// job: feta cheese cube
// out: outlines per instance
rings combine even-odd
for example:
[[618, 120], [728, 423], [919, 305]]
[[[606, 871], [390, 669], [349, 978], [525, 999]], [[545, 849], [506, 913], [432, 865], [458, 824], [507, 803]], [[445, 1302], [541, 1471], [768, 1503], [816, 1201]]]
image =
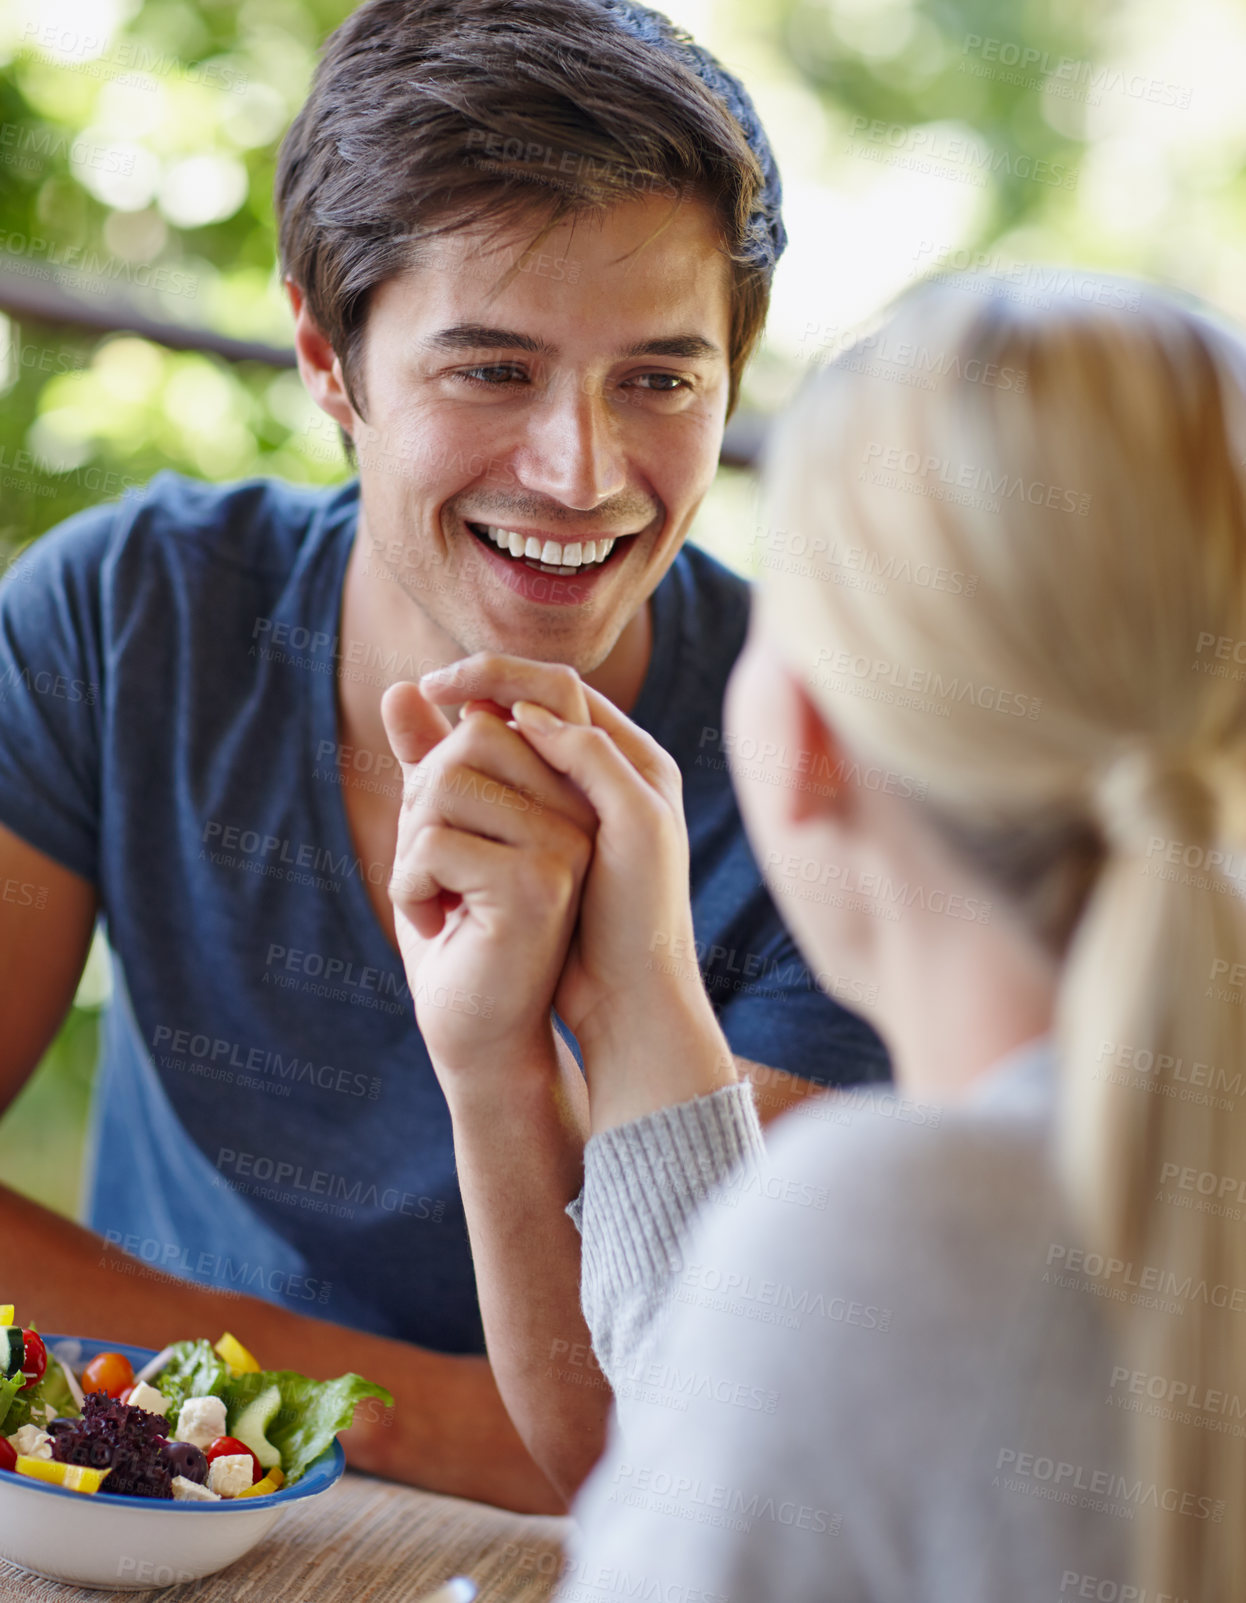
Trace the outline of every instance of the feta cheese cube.
[[183, 1404], [179, 1413], [174, 1439], [189, 1442], [205, 1450], [219, 1437], [226, 1434], [226, 1408], [221, 1398], [213, 1396], [198, 1398], [189, 1398]]
[[143, 1381], [133, 1387], [127, 1400], [129, 1406], [137, 1407], [146, 1411], [158, 1414], [163, 1416], [170, 1406], [170, 1401], [155, 1388]]
[[178, 1475], [172, 1479], [172, 1495], [175, 1500], [200, 1501], [211, 1501], [220, 1500], [219, 1494], [208, 1487], [195, 1482], [184, 1476]]
[[8, 1440], [19, 1455], [52, 1461], [52, 1439], [49, 1433], [30, 1423], [20, 1427]]
[[253, 1483], [253, 1462], [248, 1454], [226, 1454], [215, 1459], [209, 1464], [208, 1487], [222, 1498], [232, 1498], [249, 1489]]

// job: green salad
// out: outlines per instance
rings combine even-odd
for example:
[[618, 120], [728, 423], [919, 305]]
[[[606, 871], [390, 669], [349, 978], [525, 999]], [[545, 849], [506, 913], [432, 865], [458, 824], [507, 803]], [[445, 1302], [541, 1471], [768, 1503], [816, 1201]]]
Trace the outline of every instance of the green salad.
[[29, 1476], [72, 1490], [199, 1502], [265, 1495], [294, 1484], [352, 1422], [357, 1404], [371, 1398], [391, 1408], [394, 1399], [386, 1389], [352, 1372], [320, 1382], [293, 1370], [265, 1370], [238, 1340], [227, 1332], [214, 1345], [205, 1339], [180, 1341], [162, 1350], [136, 1374], [123, 1352], [99, 1352], [79, 1370], [48, 1349], [38, 1331], [13, 1326], [13, 1307], [0, 1305], [0, 1470]]

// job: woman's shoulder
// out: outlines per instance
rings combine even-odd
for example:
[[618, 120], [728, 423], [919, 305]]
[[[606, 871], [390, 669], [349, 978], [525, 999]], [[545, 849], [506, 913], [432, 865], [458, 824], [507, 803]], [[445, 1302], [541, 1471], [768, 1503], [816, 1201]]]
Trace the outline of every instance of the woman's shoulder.
[[1012, 1055], [984, 1077], [960, 1103], [941, 1103], [884, 1088], [870, 1087], [818, 1097], [797, 1107], [769, 1131], [770, 1192], [777, 1196], [791, 1181], [824, 1212], [880, 1223], [904, 1217], [908, 1234], [923, 1237], [948, 1227], [987, 1235], [1017, 1226], [1031, 1232], [1046, 1209], [1061, 1211], [1052, 1148], [1056, 1071], [1048, 1044], [1036, 1041]]
[[1029, 1338], [999, 1347], [1002, 1311], [1015, 1329], [1052, 1332], [1057, 1345], [1080, 1351], [1095, 1343], [1100, 1310], [1092, 1296], [1072, 1302], [1054, 1291], [1047, 1264], [1063, 1260], [1073, 1234], [1058, 1178], [1052, 1142], [1054, 1071], [1038, 1057], [1015, 1065], [959, 1105], [942, 1106], [874, 1090], [818, 1098], [769, 1127], [766, 1164], [747, 1170], [712, 1199], [687, 1250], [678, 1300], [791, 1330], [796, 1346], [832, 1325], [857, 1325], [889, 1335], [887, 1341], [869, 1343], [872, 1367], [888, 1387], [895, 1383], [895, 1366], [928, 1368], [936, 1354], [969, 1385], [977, 1364], [1026, 1366], [1032, 1357]]

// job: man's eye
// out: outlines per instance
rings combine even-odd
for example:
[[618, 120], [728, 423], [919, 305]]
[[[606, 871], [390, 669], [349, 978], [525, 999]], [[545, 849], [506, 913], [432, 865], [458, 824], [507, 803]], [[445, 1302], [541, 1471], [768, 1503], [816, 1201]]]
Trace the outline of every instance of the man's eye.
[[465, 382], [498, 385], [526, 379], [526, 374], [523, 368], [515, 364], [494, 364], [456, 371], [455, 377]]
[[681, 376], [665, 372], [653, 372], [639, 375], [634, 382], [645, 388], [651, 389], [658, 393], [674, 393], [680, 389], [689, 387], [689, 381]]

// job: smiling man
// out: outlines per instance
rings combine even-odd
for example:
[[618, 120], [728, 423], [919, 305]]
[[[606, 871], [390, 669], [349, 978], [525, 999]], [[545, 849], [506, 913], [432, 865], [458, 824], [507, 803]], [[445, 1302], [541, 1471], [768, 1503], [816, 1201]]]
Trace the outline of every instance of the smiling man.
[[[854, 1083], [886, 1073], [881, 1047], [866, 1025], [815, 986], [775, 913], [745, 842], [719, 740], [723, 687], [747, 625], [748, 587], [684, 540], [713, 475], [741, 371], [760, 330], [782, 233], [774, 164], [747, 96], [714, 61], [653, 13], [609, 0], [370, 0], [338, 29], [282, 152], [276, 198], [301, 371], [313, 397], [349, 440], [359, 475], [332, 493], [261, 481], [216, 488], [162, 475], [141, 496], [84, 514], [36, 542], [0, 593], [0, 1084], [13, 1097], [66, 1014], [98, 914], [114, 954], [115, 992], [104, 1029], [84, 1228], [0, 1193], [2, 1278], [41, 1326], [151, 1345], [230, 1328], [268, 1365], [325, 1374], [353, 1368], [393, 1389], [396, 1412], [355, 1423], [350, 1450], [360, 1466], [438, 1489], [536, 1510], [561, 1507], [508, 1420], [487, 1362], [448, 1109], [413, 1017], [417, 1006], [478, 1019], [492, 1007], [486, 987], [413, 997], [403, 975], [388, 892], [402, 792], [379, 708], [386, 687], [482, 650], [573, 667], [675, 755], [683, 772], [696, 940], [654, 944], [654, 962], [698, 965], [728, 1041], [777, 1111], [799, 1088], [766, 1064]], [[453, 802], [484, 794], [555, 829], [583, 803], [533, 755], [514, 785], [456, 770]], [[775, 755], [779, 782], [809, 782], [796, 753]], [[823, 986], [852, 1000], [852, 976], [820, 976]], [[429, 708], [428, 743], [449, 727]]]
[[[732, 381], [730, 272], [712, 210], [668, 185], [669, 194], [618, 201], [600, 215], [585, 212], [544, 227], [540, 210], [434, 237], [411, 265], [373, 293], [354, 387], [311, 309], [311, 294], [294, 288], [300, 357], [310, 391], [354, 443], [363, 487], [358, 533], [345, 581], [342, 633], [381, 644], [399, 660], [442, 663], [482, 649], [570, 664], [626, 709], [639, 697], [653, 653], [650, 597], [675, 559], [716, 469]], [[375, 685], [346, 677], [341, 684], [343, 739], [351, 748], [387, 753]], [[373, 815], [376, 857], [392, 856], [394, 809], [347, 789], [347, 806]], [[382, 884], [372, 898], [382, 922], [393, 923]]]

